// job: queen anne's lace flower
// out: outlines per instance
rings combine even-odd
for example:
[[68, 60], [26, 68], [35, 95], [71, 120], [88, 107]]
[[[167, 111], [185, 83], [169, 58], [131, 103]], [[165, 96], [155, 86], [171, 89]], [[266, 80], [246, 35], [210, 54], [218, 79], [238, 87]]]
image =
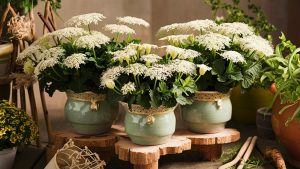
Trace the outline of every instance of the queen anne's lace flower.
[[46, 60], [44, 60], [38, 63], [34, 70], [34, 74], [37, 78], [39, 76], [41, 72], [42, 72], [46, 69], [54, 66], [59, 63], [58, 58], [50, 58]]
[[96, 47], [100, 47], [103, 44], [105, 44], [109, 42], [110, 40], [110, 38], [109, 38], [100, 32], [93, 32], [92, 34], [79, 37], [75, 42], [75, 44], [77, 47], [84, 48], [92, 49]]
[[130, 48], [126, 48], [123, 50], [116, 51], [114, 52], [109, 52], [113, 55], [115, 56], [112, 59], [112, 60], [117, 61], [119, 61], [121, 63], [125, 60], [128, 64], [130, 61], [132, 56], [133, 57], [137, 55], [137, 51], [134, 49]]
[[85, 64], [85, 62], [87, 59], [85, 54], [81, 53], [74, 53], [76, 54], [72, 54], [72, 55], [67, 57], [64, 61], [63, 63], [66, 67], [70, 68], [74, 68], [79, 69], [81, 64]]
[[72, 27], [68, 27], [66, 28], [60, 29], [51, 33], [50, 34], [50, 35], [58, 38], [61, 39], [65, 38], [70, 39], [85, 35], [89, 34], [88, 33], [88, 32], [81, 28]]
[[225, 47], [230, 45], [231, 41], [231, 39], [227, 37], [220, 34], [214, 33], [211, 33], [202, 35], [196, 37], [196, 40], [199, 44], [208, 49], [211, 51], [218, 51], [224, 49]]
[[265, 39], [261, 37], [256, 35], [251, 35], [253, 36], [249, 36], [242, 38], [235, 38], [234, 43], [240, 46], [242, 50], [249, 52], [255, 52], [260, 55], [269, 56], [274, 54], [274, 50], [270, 42]]
[[165, 48], [166, 48], [166, 53], [170, 55], [174, 60], [176, 58], [181, 59], [192, 59], [200, 55], [200, 53], [196, 51], [189, 49], [184, 49], [177, 47], [169, 45], [165, 46], [161, 46]]
[[104, 29], [107, 31], [109, 31], [113, 34], [135, 34], [135, 31], [131, 28], [125, 25], [111, 24], [107, 24], [109, 25], [105, 25]]
[[185, 27], [187, 27], [186, 29], [190, 31], [196, 31], [200, 33], [200, 34], [205, 33], [209, 30], [213, 28], [218, 25], [213, 21], [208, 19], [204, 20], [196, 20], [185, 23]]
[[195, 39], [194, 35], [190, 34], [191, 35], [172, 35], [161, 38], [158, 40], [162, 40], [165, 41], [165, 40], [172, 45], [177, 46], [184, 45], [188, 45], [193, 44]]
[[20, 53], [17, 57], [17, 61], [21, 61], [26, 59], [28, 58], [34, 61], [36, 61], [38, 56], [42, 54], [45, 49], [45, 48], [38, 45], [32, 45], [30, 46]]
[[134, 83], [132, 82], [128, 82], [128, 83], [123, 85], [121, 89], [121, 91], [123, 95], [127, 95], [128, 93], [132, 93], [132, 92], [136, 91], [136, 87]]
[[175, 24], [167, 25], [162, 27], [158, 30], [157, 35], [159, 37], [165, 37], [165, 36], [177, 34], [182, 33], [182, 31], [185, 27], [186, 26], [182, 23], [173, 23]]
[[143, 43], [145, 44], [136, 44], [132, 43], [130, 44], [124, 48], [127, 49], [134, 49], [141, 55], [149, 54], [150, 53], [152, 49], [157, 49], [158, 47], [157, 45], [149, 44]]
[[129, 74], [133, 74], [134, 76], [139, 75], [143, 75], [147, 69], [147, 67], [143, 64], [139, 63], [136, 63], [128, 65], [128, 67], [126, 67], [126, 73]]
[[113, 81], [117, 80], [120, 75], [125, 72], [125, 68], [121, 66], [116, 66], [114, 67], [113, 67], [105, 71], [102, 75], [100, 79], [100, 86], [104, 87], [107, 85], [105, 84], [109, 82], [109, 81]]
[[171, 67], [174, 73], [175, 72], [182, 73], [184, 74], [191, 75], [195, 73], [196, 71], [196, 65], [194, 63], [184, 60], [176, 59], [171, 62]]
[[55, 47], [54, 47], [47, 50], [44, 50], [43, 53], [38, 56], [37, 59], [38, 62], [42, 60], [45, 60], [49, 58], [60, 58], [60, 57], [65, 55], [65, 49], [59, 46]]
[[140, 58], [140, 60], [145, 62], [148, 63], [156, 63], [157, 62], [161, 59], [162, 59], [159, 55], [153, 54], [149, 54], [145, 55], [142, 55]]
[[244, 23], [236, 22], [232, 23], [225, 23], [221, 24], [216, 27], [215, 26], [215, 31], [220, 34], [222, 34], [229, 37], [232, 37], [236, 35], [243, 36], [254, 35], [254, 31], [253, 28]]
[[92, 24], [97, 24], [102, 21], [102, 20], [106, 18], [103, 14], [99, 13], [89, 13], [87, 14], [79, 15], [75, 16], [68, 20], [65, 24], [68, 26], [80, 27], [85, 26]]
[[204, 64], [197, 64], [196, 66], [199, 68], [199, 72], [200, 76], [204, 75], [208, 70], [209, 72], [212, 68]]
[[152, 66], [147, 69], [146, 70], [144, 74], [145, 77], [149, 77], [152, 80], [156, 79], [159, 80], [166, 80], [170, 77], [172, 77], [172, 69], [170, 65], [156, 64]]
[[239, 63], [245, 63], [245, 58], [239, 53], [235, 51], [225, 51], [224, 53], [220, 54], [221, 57], [227, 60], [229, 60], [235, 63], [241, 62]]
[[124, 17], [117, 17], [118, 22], [123, 24], [134, 25], [140, 25], [145, 27], [149, 27], [150, 25], [149, 23], [144, 20], [140, 18], [130, 16], [126, 16]]

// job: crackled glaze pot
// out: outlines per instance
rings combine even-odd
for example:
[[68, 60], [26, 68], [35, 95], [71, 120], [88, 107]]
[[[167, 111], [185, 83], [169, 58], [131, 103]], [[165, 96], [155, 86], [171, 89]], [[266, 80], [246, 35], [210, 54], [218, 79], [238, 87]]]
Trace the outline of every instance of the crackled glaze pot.
[[195, 93], [194, 101], [193, 104], [189, 105], [182, 106], [182, 117], [184, 122], [190, 131], [194, 132], [201, 133], [216, 133], [221, 131], [225, 128], [225, 124], [231, 119], [232, 113], [232, 106], [229, 93], [225, 94], [219, 92], [211, 91], [201, 91]]
[[72, 126], [75, 132], [82, 134], [90, 135], [101, 134], [109, 131], [113, 122], [116, 118], [118, 110], [117, 108], [117, 104], [110, 103], [105, 99], [105, 95], [100, 94], [96, 94], [92, 92], [76, 93], [70, 91], [66, 92], [67, 96], [67, 101], [65, 105], [65, 116]]
[[171, 137], [175, 131], [176, 125], [176, 120], [174, 112], [175, 107], [171, 108], [166, 108], [162, 107], [156, 108], [145, 109], [139, 105], [132, 105], [131, 109], [128, 108], [127, 104], [122, 103], [126, 113], [124, 122], [125, 130], [128, 135], [133, 143], [141, 145], [157, 145], [166, 143]]

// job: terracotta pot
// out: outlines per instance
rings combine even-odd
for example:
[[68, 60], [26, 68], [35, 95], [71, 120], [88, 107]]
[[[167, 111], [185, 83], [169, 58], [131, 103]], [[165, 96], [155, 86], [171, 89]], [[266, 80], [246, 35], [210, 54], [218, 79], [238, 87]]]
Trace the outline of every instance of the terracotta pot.
[[272, 127], [272, 123], [271, 119], [272, 117], [272, 113], [270, 109], [269, 111], [267, 107], [262, 107], [257, 110], [256, 119], [256, 124], [258, 135], [260, 138], [267, 139], [275, 139], [275, 134]]
[[280, 99], [277, 99], [272, 109], [272, 125], [276, 135], [279, 138], [280, 142], [287, 150], [290, 158], [289, 159], [292, 165], [297, 166], [295, 167], [300, 168], [300, 122], [296, 119], [295, 119], [288, 124], [288, 126], [284, 126], [288, 118], [292, 116], [294, 112], [300, 105], [300, 101], [296, 104], [292, 106], [287, 109], [280, 115], [277, 113], [286, 105], [284, 104], [280, 104]]

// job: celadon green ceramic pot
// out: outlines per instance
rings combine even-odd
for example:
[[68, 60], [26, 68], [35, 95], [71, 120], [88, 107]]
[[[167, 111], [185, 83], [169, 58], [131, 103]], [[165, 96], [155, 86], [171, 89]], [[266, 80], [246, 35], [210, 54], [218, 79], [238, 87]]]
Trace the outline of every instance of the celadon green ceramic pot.
[[224, 94], [219, 92], [211, 91], [201, 91], [195, 93], [194, 101], [192, 105], [182, 106], [182, 117], [184, 122], [190, 131], [200, 133], [216, 133], [221, 131], [225, 128], [225, 124], [231, 119], [232, 113], [232, 105], [230, 99], [230, 94]]
[[162, 107], [156, 108], [145, 109], [139, 105], [132, 105], [132, 109], [129, 109], [126, 103], [122, 103], [126, 112], [124, 124], [126, 133], [127, 133], [133, 143], [141, 145], [156, 145], [163, 144], [169, 141], [169, 140], [175, 131], [176, 125], [176, 120], [174, 112], [175, 107], [171, 108], [166, 108]]
[[109, 131], [113, 122], [116, 118], [118, 110], [117, 108], [117, 104], [110, 103], [105, 99], [105, 95], [100, 94], [96, 94], [92, 92], [76, 93], [71, 91], [66, 92], [67, 96], [67, 101], [65, 105], [65, 115], [66, 119], [70, 122], [75, 132], [82, 134], [90, 135], [101, 134]]

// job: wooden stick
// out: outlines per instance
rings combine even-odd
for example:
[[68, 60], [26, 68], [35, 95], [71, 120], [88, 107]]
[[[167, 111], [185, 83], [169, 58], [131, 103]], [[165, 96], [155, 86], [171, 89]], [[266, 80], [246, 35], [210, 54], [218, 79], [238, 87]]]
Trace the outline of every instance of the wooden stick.
[[[55, 27], [57, 27], [54, 13], [52, 8], [50, 7], [51, 21], [53, 23], [53, 27], [55, 31], [57, 28]], [[50, 18], [49, 17], [49, 19], [50, 19]]]
[[53, 32], [53, 31], [50, 26], [47, 20], [45, 20], [43, 16], [42, 16], [40, 12], [38, 12], [38, 15], [43, 22], [45, 27], [47, 28], [49, 32]]
[[53, 142], [52, 141], [51, 138], [51, 134], [50, 134], [52, 131], [51, 124], [49, 120], [48, 113], [49, 115], [47, 108], [44, 94], [44, 90], [42, 89], [40, 89], [40, 96], [43, 110], [44, 114], [44, 115], [46, 126], [48, 137], [49, 143]]
[[36, 27], [34, 26], [36, 26], [34, 22], [35, 22], [34, 13], [34, 9], [32, 8], [29, 14], [30, 19], [33, 24], [32, 25], [32, 29], [31, 30], [33, 37], [31, 42], [27, 42], [30, 44], [33, 43], [36, 39]]
[[[48, 0], [46, 0], [45, 6], [43, 19], [47, 21], [48, 21], [49, 15], [50, 1]], [[45, 24], [43, 27], [43, 34], [46, 34], [47, 32], [47, 28], [49, 31], [49, 29]]]
[[48, 20], [51, 25], [53, 30], [56, 31], [56, 29], [53, 22], [52, 22], [50, 18]]
[[275, 162], [276, 166], [277, 169], [286, 169], [286, 165], [281, 153], [276, 149], [268, 147], [264, 150], [263, 154], [267, 157], [270, 158]]
[[[38, 116], [36, 104], [35, 98], [34, 94], [33, 85], [31, 85], [27, 88], [29, 97], [31, 111], [32, 113], [32, 117], [34, 122], [35, 122], [38, 127], [39, 130], [38, 120]], [[40, 145], [39, 138], [37, 138], [36, 143], [39, 148]]]
[[226, 169], [231, 167], [238, 163], [239, 161], [242, 157], [249, 146], [251, 141], [252, 137], [248, 137], [248, 138], [241, 148], [234, 160], [219, 167], [218, 169]]
[[0, 38], [1, 36], [3, 31], [4, 25], [3, 25], [7, 17], [9, 10], [9, 4], [8, 2], [6, 9], [5, 9], [0, 22]]
[[22, 110], [26, 111], [26, 101], [25, 96], [26, 98], [25, 93], [24, 87], [21, 87], [20, 90], [20, 95], [21, 109], [24, 109]]
[[8, 5], [10, 11], [14, 17], [18, 15], [17, 14], [10, 4], [9, 2]]
[[257, 136], [254, 136], [252, 139], [250, 144], [245, 154], [244, 155], [242, 160], [240, 164], [237, 168], [238, 169], [243, 169], [244, 166], [246, 161], [248, 160], [255, 146], [256, 140], [257, 140]]

